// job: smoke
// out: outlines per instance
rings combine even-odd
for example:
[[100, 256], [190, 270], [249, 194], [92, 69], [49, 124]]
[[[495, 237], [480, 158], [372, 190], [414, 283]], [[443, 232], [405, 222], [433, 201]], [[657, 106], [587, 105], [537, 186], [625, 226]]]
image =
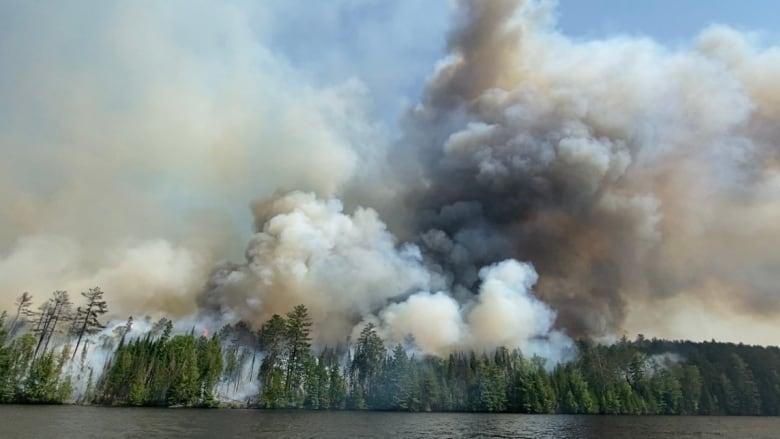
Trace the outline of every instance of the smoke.
[[284, 314], [300, 303], [306, 304], [316, 325], [315, 329], [321, 341], [333, 343], [344, 341], [356, 319], [381, 307], [389, 301], [420, 289], [428, 288], [433, 280], [422, 264], [419, 249], [413, 245], [399, 245], [372, 209], [358, 209], [352, 214], [345, 214], [339, 200], [320, 200], [310, 193], [295, 192], [257, 203], [253, 207], [256, 217], [257, 232], [248, 245], [246, 253], [247, 264], [237, 266], [226, 266], [216, 271], [210, 280], [210, 288], [200, 299], [200, 304], [207, 309], [236, 311], [239, 318], [254, 322], [264, 322], [274, 314]]
[[403, 302], [391, 305], [379, 312], [379, 331], [387, 341], [401, 343], [411, 337], [415, 347], [424, 353], [443, 355], [457, 350], [491, 351], [499, 347], [519, 348], [527, 355], [540, 355], [551, 360], [555, 363], [569, 358], [575, 350], [571, 339], [553, 328], [555, 313], [551, 308], [537, 299], [531, 289], [538, 279], [538, 275], [530, 264], [507, 260], [481, 269], [479, 273], [481, 285], [476, 295], [460, 304], [451, 294], [440, 292], [433, 294], [426, 292], [416, 293]]
[[624, 331], [630, 310], [680, 295], [699, 295], [730, 303], [736, 313], [773, 316], [779, 308], [773, 274], [780, 261], [780, 252], [769, 244], [778, 233], [777, 119], [780, 101], [770, 78], [780, 72], [780, 51], [756, 46], [749, 36], [718, 25], [704, 30], [690, 49], [670, 50], [648, 39], [621, 37], [595, 41], [572, 41], [555, 30], [552, 5], [544, 2], [459, 2], [455, 26], [448, 39], [449, 55], [430, 78], [422, 101], [408, 112], [405, 134], [394, 153], [406, 208], [405, 227], [420, 237], [422, 253], [433, 256], [454, 277], [453, 282], [469, 289], [483, 282], [474, 275], [481, 266], [509, 258], [532, 262], [540, 275], [537, 294], [557, 312], [556, 326], [570, 334], [596, 336]]
[[281, 188], [299, 188], [331, 196], [353, 175], [368, 145], [381, 144], [380, 127], [370, 116], [368, 91], [362, 81], [347, 77], [321, 85], [270, 48], [269, 25], [256, 29], [281, 8], [259, 10], [241, 2], [218, 5], [200, 2], [137, 5], [128, 1], [96, 6], [85, 3], [64, 5], [10, 4], [1, 6], [0, 55], [4, 60], [0, 69], [0, 150], [0, 201], [0, 307], [9, 309], [15, 296], [29, 290], [40, 300], [55, 289], [67, 289], [75, 294], [99, 283], [108, 294], [112, 310], [120, 321], [130, 314], [165, 314], [176, 318], [196, 312], [195, 300], [215, 263], [240, 255], [247, 228], [246, 202]]
[[436, 270], [428, 267], [417, 245], [397, 242], [373, 209], [359, 208], [352, 214], [344, 213], [342, 203], [335, 199], [321, 200], [311, 193], [293, 192], [254, 203], [257, 232], [248, 245], [245, 264], [228, 264], [214, 271], [207, 290], [198, 298], [201, 308], [216, 315], [229, 313], [235, 318], [253, 322], [265, 322], [274, 314], [283, 314], [300, 302], [306, 305], [314, 322], [313, 331], [317, 343], [333, 345], [345, 341], [350, 334], [355, 340], [366, 322], [375, 322], [387, 344], [413, 342], [410, 348], [428, 354], [444, 355], [457, 350], [491, 350], [501, 346], [520, 348], [531, 354], [543, 352], [558, 360], [573, 351], [571, 340], [553, 328], [555, 312], [533, 296], [531, 289], [539, 278], [531, 265], [510, 260], [482, 268], [479, 273], [481, 284], [479, 291], [454, 293], [447, 290], [449, 282]]
[[[195, 312], [196, 308], [190, 295], [201, 288], [212, 265], [203, 255], [183, 246], [175, 246], [164, 240], [148, 240], [136, 243], [128, 243], [107, 250], [100, 268], [85, 272], [79, 263], [87, 250], [76, 239], [60, 236], [37, 235], [19, 239], [7, 258], [0, 260], [0, 278], [7, 283], [26, 281], [25, 291], [45, 292], [48, 285], [61, 285], [62, 289], [76, 292], [86, 290], [85, 285], [99, 285], [107, 291], [116, 292], [111, 299], [111, 305], [130, 312], [138, 311], [150, 314], [165, 313], [171, 316], [185, 316]], [[38, 297], [39, 303], [45, 296], [41, 293]]]
[[[502, 345], [562, 361], [572, 352], [571, 336], [609, 337], [630, 331], [682, 338], [708, 337], [706, 330], [678, 323], [700, 312], [735, 322], [775, 318], [780, 310], [776, 285], [780, 256], [773, 239], [780, 234], [780, 164], [778, 160], [780, 49], [763, 47], [755, 36], [713, 24], [686, 47], [668, 48], [648, 38], [618, 36], [599, 40], [572, 40], [557, 30], [553, 2], [498, 0], [455, 3], [444, 56], [404, 113], [397, 131], [381, 121], [420, 74], [419, 54], [406, 64], [402, 56], [431, 41], [371, 39], [355, 53], [370, 53], [369, 61], [395, 59], [391, 71], [358, 65], [359, 78], [341, 76], [344, 54], [324, 55], [292, 41], [289, 58], [275, 46], [274, 19], [297, 16], [295, 8], [276, 4], [261, 12], [239, 1], [220, 8], [197, 2], [184, 17], [175, 3], [134, 6], [121, 3], [92, 8], [5, 6], [0, 52], [7, 61], [0, 69], [0, 143], [3, 149], [0, 174], [0, 306], [27, 289], [40, 297], [54, 289], [80, 290], [101, 284], [116, 316], [160, 314], [208, 323], [209, 328], [243, 319], [255, 327], [303, 302], [311, 312], [317, 345], [341, 343], [372, 322], [386, 340], [434, 356], [462, 349], [487, 350]], [[252, 198], [253, 233], [241, 232], [248, 220], [235, 210]], [[426, 23], [405, 3], [396, 12], [422, 26]], [[306, 69], [325, 63], [327, 81]], [[339, 15], [329, 9], [326, 22], [338, 28]], [[361, 9], [348, 0], [337, 11]], [[242, 261], [239, 246], [249, 238]]]

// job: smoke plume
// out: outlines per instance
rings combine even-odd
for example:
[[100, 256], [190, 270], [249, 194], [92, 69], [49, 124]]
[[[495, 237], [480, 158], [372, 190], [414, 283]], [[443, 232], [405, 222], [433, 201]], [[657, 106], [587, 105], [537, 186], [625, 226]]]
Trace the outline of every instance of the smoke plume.
[[[358, 321], [375, 322], [387, 343], [414, 342], [411, 347], [427, 354], [445, 354], [458, 350], [490, 350], [500, 346], [519, 347], [530, 353], [544, 353], [559, 359], [572, 350], [568, 338], [553, 329], [555, 312], [532, 295], [531, 288], [537, 281], [537, 275], [532, 266], [509, 260], [481, 269], [479, 275], [482, 281], [479, 291], [461, 293], [458, 300], [449, 288], [450, 284], [440, 273], [427, 267], [418, 245], [398, 242], [372, 209], [358, 208], [353, 214], [346, 214], [338, 199], [321, 200], [309, 193], [294, 192], [267, 199], [254, 205], [257, 232], [248, 245], [245, 264], [228, 264], [214, 271], [207, 290], [198, 300], [202, 308], [247, 321], [265, 322], [274, 314], [283, 314], [299, 303], [306, 304], [315, 323], [313, 330], [318, 343], [332, 345], [345, 341], [351, 332], [355, 339], [363, 325], [355, 325]], [[556, 346], [543, 346], [555, 340]]]
[[106, 291], [119, 322], [129, 315], [162, 314], [177, 318], [197, 312], [195, 298], [202, 289], [214, 264], [240, 254], [246, 234], [244, 207], [253, 198], [273, 193], [278, 188], [298, 188], [332, 196], [350, 177], [365, 151], [359, 145], [377, 144], [377, 124], [368, 117], [365, 86], [357, 80], [321, 85], [268, 49], [268, 38], [254, 30], [255, 20], [263, 21], [263, 13], [237, 3], [220, 5], [198, 2], [138, 5], [125, 1], [93, 7], [88, 2], [68, 5], [10, 4], [1, 6], [0, 52], [4, 61], [0, 69], [0, 145], [3, 154], [0, 163], [0, 308], [9, 309], [16, 295], [28, 290], [41, 300], [55, 289], [66, 289], [75, 294], [97, 284]]
[[[385, 340], [426, 354], [443, 355], [460, 349], [488, 350], [501, 345], [556, 359], [566, 359], [575, 336], [607, 337], [640, 331], [670, 337], [710, 338], [686, 316], [701, 314], [758, 324], [780, 314], [777, 278], [780, 256], [775, 240], [780, 234], [780, 87], [780, 49], [762, 46], [755, 36], [717, 25], [705, 29], [690, 45], [672, 49], [647, 38], [619, 36], [587, 41], [570, 39], [556, 29], [554, 3], [497, 0], [456, 2], [442, 60], [432, 70], [417, 101], [406, 107], [397, 131], [379, 120], [388, 113], [373, 106], [407, 84], [378, 84], [389, 78], [376, 72], [331, 83], [313, 78], [271, 47], [274, 40], [256, 29], [274, 21], [239, 2], [220, 9], [199, 2], [184, 19], [174, 3], [132, 7], [126, 4], [52, 11], [33, 5], [3, 7], [14, 20], [0, 31], [0, 77], [0, 143], [4, 157], [0, 162], [0, 304], [5, 308], [24, 289], [42, 297], [55, 288], [78, 291], [100, 284], [118, 320], [128, 315], [162, 314], [218, 324], [245, 320], [255, 327], [303, 302], [313, 318], [316, 345], [342, 343], [373, 322]], [[371, 48], [372, 59], [394, 60], [393, 73], [417, 72], [418, 59], [405, 65], [403, 56], [423, 41], [392, 48], [384, 38]], [[245, 218], [235, 210], [252, 199], [253, 232], [241, 233]], [[57, 26], [40, 26], [55, 14]], [[244, 259], [237, 250], [248, 237]]]
[[300, 303], [307, 305], [316, 324], [315, 329], [321, 341], [333, 343], [343, 342], [355, 323], [361, 317], [410, 292], [428, 288], [432, 281], [431, 276], [422, 264], [419, 249], [413, 245], [400, 246], [372, 209], [359, 209], [352, 214], [345, 214], [339, 200], [320, 200], [310, 193], [294, 192], [283, 196], [256, 203], [253, 207], [256, 217], [257, 232], [249, 243], [246, 253], [247, 264], [238, 265], [229, 264], [216, 270], [210, 281], [210, 289], [199, 299], [203, 308], [221, 311], [234, 310], [239, 318], [255, 322], [264, 322], [274, 314], [282, 315]]
[[752, 315], [775, 314], [780, 306], [773, 273], [780, 262], [780, 252], [770, 244], [778, 234], [777, 126], [780, 98], [770, 78], [780, 72], [780, 51], [753, 46], [749, 36], [718, 25], [705, 29], [689, 50], [670, 50], [649, 40], [623, 37], [587, 42], [575, 42], [556, 32], [549, 3], [500, 1], [458, 3], [455, 27], [447, 39], [449, 55], [429, 80], [422, 101], [408, 112], [407, 129], [395, 155], [408, 215], [406, 225], [420, 237], [421, 249], [453, 276], [453, 282], [470, 289], [484, 281], [475, 275], [481, 267], [510, 257], [531, 262], [540, 274], [537, 295], [557, 312], [556, 326], [573, 335], [606, 335], [624, 331], [629, 308], [681, 295], [706, 297]]

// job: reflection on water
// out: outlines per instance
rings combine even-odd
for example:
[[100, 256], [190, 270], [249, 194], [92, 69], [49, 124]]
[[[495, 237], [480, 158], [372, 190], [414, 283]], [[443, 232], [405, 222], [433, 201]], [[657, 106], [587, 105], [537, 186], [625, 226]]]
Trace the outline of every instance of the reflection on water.
[[504, 414], [343, 412], [315, 412], [289, 411], [116, 408], [66, 406], [0, 406], [0, 438], [144, 438], [183, 437], [206, 438], [218, 437], [321, 438], [406, 438], [461, 438], [484, 437], [509, 438], [597, 438], [602, 439], [636, 437], [644, 439], [673, 438], [780, 438], [780, 418], [728, 417], [649, 417], [615, 416], [526, 415]]

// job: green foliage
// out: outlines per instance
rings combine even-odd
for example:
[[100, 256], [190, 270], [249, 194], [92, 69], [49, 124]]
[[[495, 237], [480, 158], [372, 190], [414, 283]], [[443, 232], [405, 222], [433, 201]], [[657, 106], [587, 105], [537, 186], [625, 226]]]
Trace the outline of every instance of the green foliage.
[[77, 333], [77, 342], [73, 352], [74, 359], [84, 335], [89, 334], [94, 334], [105, 327], [98, 321], [99, 317], [107, 312], [107, 303], [103, 298], [104, 293], [99, 287], [95, 287], [81, 293], [86, 300], [86, 306], [78, 308], [74, 321], [74, 332]]
[[283, 365], [285, 361], [287, 323], [280, 315], [275, 315], [261, 327], [259, 336], [261, 349], [265, 350], [265, 356], [262, 361], [260, 368], [259, 377], [263, 391], [260, 398], [260, 405], [264, 408], [275, 408], [284, 406], [285, 389], [284, 382], [284, 372]]
[[[157, 407], [173, 405], [211, 407], [251, 379], [258, 379], [261, 391], [248, 401], [265, 408], [301, 408], [320, 410], [476, 411], [533, 413], [693, 415], [697, 414], [780, 415], [780, 348], [709, 342], [701, 343], [638, 339], [634, 343], [624, 339], [610, 346], [579, 341], [577, 360], [552, 366], [539, 357], [527, 358], [519, 352], [500, 348], [488, 353], [456, 352], [445, 358], [411, 356], [400, 343], [388, 352], [374, 325], [367, 324], [351, 349], [325, 347], [315, 357], [310, 344], [311, 318], [302, 304], [284, 316], [275, 315], [255, 333], [244, 323], [225, 327], [214, 336], [174, 335], [172, 322], [163, 318], [148, 334], [138, 337], [129, 336], [132, 320], [113, 336], [118, 342], [96, 383], [88, 369], [89, 383], [79, 402]], [[50, 338], [65, 315], [67, 296], [58, 291], [37, 316], [39, 332], [15, 334], [8, 327], [19, 326], [16, 318], [9, 324], [4, 313], [0, 319], [0, 402], [59, 403], [71, 401], [72, 383], [68, 367], [75, 366], [68, 343], [48, 349]], [[30, 303], [27, 299], [15, 314], [21, 316]], [[101, 296], [93, 291], [95, 301]]]
[[347, 394], [346, 387], [343, 377], [339, 372], [338, 366], [331, 365], [330, 370], [328, 384], [328, 391], [329, 409], [344, 409], [346, 405]]
[[107, 367], [100, 384], [98, 401], [105, 404], [136, 405], [156, 405], [211, 406], [216, 405], [214, 389], [222, 373], [222, 356], [220, 339], [215, 336], [209, 339], [205, 337], [196, 338], [193, 334], [169, 337], [170, 329], [166, 323], [166, 329], [159, 338], [154, 339], [149, 335], [128, 342], [123, 338], [116, 350], [112, 360]]
[[[351, 364], [351, 380], [354, 387], [360, 387], [360, 393], [365, 399], [367, 404], [376, 405], [380, 404], [381, 390], [377, 382], [381, 374], [386, 355], [386, 350], [383, 342], [376, 332], [375, 324], [369, 323], [361, 332], [360, 336], [357, 343], [353, 360]], [[357, 391], [357, 388], [353, 388], [353, 392]]]
[[216, 406], [217, 402], [214, 396], [214, 388], [220, 377], [223, 367], [221, 345], [219, 338], [215, 335], [210, 340], [205, 337], [200, 337], [197, 344], [198, 358], [199, 382], [199, 403], [206, 406]]
[[24, 334], [4, 346], [0, 344], [0, 403], [16, 402], [20, 401], [27, 375], [28, 375], [36, 342], [35, 337], [31, 334]]
[[69, 377], [65, 377], [61, 378], [62, 367], [68, 350], [64, 350], [58, 359], [54, 353], [50, 351], [36, 357], [32, 362], [30, 366], [18, 399], [22, 402], [37, 404], [56, 404], [66, 402], [70, 396], [71, 388], [71, 382]]
[[310, 329], [312, 322], [305, 305], [297, 305], [293, 310], [287, 314], [285, 339], [286, 343], [286, 354], [285, 395], [288, 407], [302, 407], [305, 396], [303, 391], [306, 377], [307, 366], [311, 360], [310, 339]]

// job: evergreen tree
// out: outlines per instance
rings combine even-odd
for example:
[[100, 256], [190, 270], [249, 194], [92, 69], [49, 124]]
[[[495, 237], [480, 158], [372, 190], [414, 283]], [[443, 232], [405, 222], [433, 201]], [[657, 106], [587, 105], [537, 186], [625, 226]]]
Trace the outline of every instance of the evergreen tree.
[[339, 373], [339, 368], [333, 364], [330, 369], [328, 383], [329, 381], [328, 392], [329, 408], [334, 409], [345, 409], [347, 397], [346, 390], [346, 386], [342, 374]]
[[[103, 291], [98, 287], [94, 287], [85, 292], [80, 293], [86, 298], [86, 306], [78, 308], [74, 321], [77, 326], [77, 332], [78, 336], [76, 345], [73, 352], [74, 359], [83, 338], [84, 334], [93, 334], [106, 327], [99, 322], [99, 317], [107, 312], [107, 303], [103, 298]], [[129, 324], [132, 324], [132, 320], [129, 320]]]
[[38, 342], [35, 349], [34, 356], [37, 356], [41, 349], [45, 352], [48, 348], [52, 337], [58, 329], [58, 324], [69, 319], [70, 315], [71, 302], [67, 291], [62, 290], [58, 290], [53, 292], [51, 299], [42, 306], [36, 331], [39, 335]]
[[176, 335], [170, 341], [168, 370], [170, 371], [171, 382], [167, 400], [170, 405], [180, 405], [189, 406], [193, 405], [198, 401], [201, 394], [200, 373], [198, 366], [198, 354], [194, 335]]
[[216, 405], [213, 391], [222, 372], [222, 354], [220, 341], [216, 334], [210, 338], [200, 337], [197, 344], [198, 354], [199, 384], [200, 389], [199, 396], [199, 405], [212, 406]]
[[10, 336], [13, 337], [22, 325], [26, 318], [32, 317], [33, 313], [30, 309], [32, 302], [32, 295], [28, 292], [23, 292], [15, 301], [15, 305], [16, 311], [14, 319], [9, 330]]
[[362, 330], [356, 346], [353, 360], [351, 366], [353, 385], [361, 387], [361, 393], [364, 397], [368, 405], [375, 406], [380, 404], [380, 398], [379, 379], [386, 354], [386, 350], [382, 341], [377, 334], [375, 325], [370, 323]]
[[260, 366], [259, 377], [262, 386], [261, 405], [266, 408], [281, 407], [284, 396], [284, 390], [282, 366], [285, 360], [284, 358], [286, 349], [286, 323], [284, 319], [278, 315], [274, 315], [269, 321], [264, 324], [260, 331], [259, 337], [261, 350], [265, 351], [265, 356]]
[[302, 386], [304, 383], [306, 368], [308, 362], [311, 355], [310, 348], [310, 329], [312, 322], [304, 305], [297, 305], [293, 310], [287, 314], [286, 327], [286, 337], [287, 365], [285, 377], [285, 394], [288, 405], [295, 407], [300, 407], [303, 401]]
[[759, 391], [752, 372], [745, 361], [736, 353], [731, 353], [729, 357], [729, 361], [727, 365], [727, 375], [733, 388], [733, 399], [729, 399], [732, 403], [729, 412], [730, 414], [745, 415], [758, 415], [761, 411], [761, 400]]

